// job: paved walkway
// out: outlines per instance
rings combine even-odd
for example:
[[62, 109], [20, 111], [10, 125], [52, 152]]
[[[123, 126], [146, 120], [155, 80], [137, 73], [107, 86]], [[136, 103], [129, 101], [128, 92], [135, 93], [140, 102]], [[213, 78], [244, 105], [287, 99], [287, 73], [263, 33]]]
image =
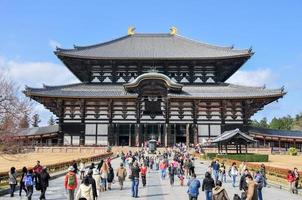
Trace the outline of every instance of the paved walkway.
[[[171, 187], [168, 179], [161, 181], [159, 172], [154, 170], [154, 171], [151, 170], [147, 176], [147, 187], [143, 188], [140, 182], [139, 191], [139, 199], [158, 200], [170, 200], [187, 199], [187, 193], [186, 195], [187, 187], [185, 186], [181, 187], [176, 177], [175, 186]], [[118, 190], [118, 183], [114, 184], [111, 191], [109, 191], [102, 193], [99, 198], [101, 200], [124, 200], [133, 199], [131, 196], [131, 183], [128, 179], [125, 183], [124, 190]], [[46, 193], [47, 200], [67, 200], [67, 195], [63, 187], [63, 177], [50, 181], [50, 186]], [[293, 195], [286, 191], [278, 189], [273, 187], [269, 188], [268, 187], [263, 189], [263, 193], [264, 199], [275, 200], [302, 200], [301, 196]], [[199, 161], [195, 161], [197, 175], [200, 180], [204, 177], [204, 173], [206, 170], [208, 163], [203, 164]], [[229, 195], [230, 199], [233, 199], [233, 195], [236, 193], [240, 193], [238, 187], [233, 188], [231, 185], [231, 180], [229, 179], [225, 185], [224, 185]], [[5, 200], [9, 199], [14, 200], [26, 199], [23, 192], [23, 197], [21, 198], [18, 196], [11, 198], [8, 195], [4, 197], [0, 197], [1, 200]], [[112, 161], [114, 169], [116, 169], [120, 162], [119, 158]], [[34, 191], [33, 200], [38, 200], [40, 192]], [[205, 199], [204, 194], [200, 188], [200, 195], [199, 199]], [[19, 194], [15, 191], [15, 195]]]

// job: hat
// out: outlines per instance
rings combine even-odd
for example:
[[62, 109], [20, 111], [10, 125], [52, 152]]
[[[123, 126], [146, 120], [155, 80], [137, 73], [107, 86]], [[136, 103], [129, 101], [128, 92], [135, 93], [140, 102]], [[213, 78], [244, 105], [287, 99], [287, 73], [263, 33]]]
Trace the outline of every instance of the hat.
[[71, 165], [68, 169], [68, 171], [74, 171], [74, 167], [72, 166]]

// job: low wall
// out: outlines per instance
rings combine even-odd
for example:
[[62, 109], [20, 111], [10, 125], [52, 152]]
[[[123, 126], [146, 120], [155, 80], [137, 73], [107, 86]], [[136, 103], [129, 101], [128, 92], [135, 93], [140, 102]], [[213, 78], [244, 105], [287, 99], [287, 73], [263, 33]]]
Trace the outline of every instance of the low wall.
[[35, 152], [40, 153], [93, 153], [102, 154], [107, 152], [107, 147], [73, 147], [63, 146], [60, 146], [56, 147], [35, 147]]

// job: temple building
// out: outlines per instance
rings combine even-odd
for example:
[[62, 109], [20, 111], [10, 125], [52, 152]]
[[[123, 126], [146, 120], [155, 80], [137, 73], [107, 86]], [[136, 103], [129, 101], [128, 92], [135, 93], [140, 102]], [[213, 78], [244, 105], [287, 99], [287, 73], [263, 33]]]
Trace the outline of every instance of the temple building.
[[242, 131], [248, 131], [248, 122], [251, 116], [268, 104], [286, 95], [283, 89], [267, 89], [263, 87], [251, 87], [231, 84], [224, 82], [229, 78], [253, 56], [252, 49], [235, 49], [231, 47], [224, 47], [207, 44], [178, 35], [174, 27], [170, 33], [158, 33], [154, 34], [136, 33], [132, 29], [128, 30], [128, 35], [106, 42], [89, 46], [76, 46], [72, 49], [66, 49], [58, 48], [54, 53], [82, 83], [54, 86], [45, 85], [41, 88], [26, 87], [24, 93], [29, 97], [42, 104], [58, 118], [57, 136], [54, 140], [58, 145], [119, 145], [140, 146], [150, 139], [156, 139], [161, 146], [171, 146], [179, 142], [183, 142], [187, 144], [197, 144], [209, 138], [218, 136], [225, 131], [238, 128]]

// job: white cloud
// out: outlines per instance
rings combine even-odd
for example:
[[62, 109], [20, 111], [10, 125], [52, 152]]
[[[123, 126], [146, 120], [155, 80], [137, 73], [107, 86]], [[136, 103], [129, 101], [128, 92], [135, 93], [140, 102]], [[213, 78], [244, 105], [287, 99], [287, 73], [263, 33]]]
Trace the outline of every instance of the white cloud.
[[52, 49], [55, 50], [56, 50], [56, 47], [61, 47], [61, 45], [58, 41], [54, 40], [49, 40], [49, 44]]
[[255, 70], [251, 70], [249, 71], [243, 70], [238, 71], [232, 76], [227, 81], [227, 82], [235, 84], [250, 86], [257, 86], [272, 85], [275, 79], [276, 79], [276, 75], [269, 69], [259, 69]]
[[[75, 76], [63, 65], [49, 62], [33, 62], [14, 60], [8, 60], [0, 56], [0, 72], [4, 73], [8, 77], [19, 85], [21, 90], [23, 90], [26, 84], [31, 87], [42, 87], [43, 83], [47, 85], [55, 85], [68, 84], [72, 83], [79, 82]], [[41, 117], [42, 121], [41, 125], [46, 125], [51, 113], [47, 110], [41, 104], [35, 103], [34, 108], [35, 112], [39, 113]]]
[[0, 57], [0, 69], [6, 73], [11, 79], [18, 83], [22, 88], [26, 85], [36, 87], [41, 87], [43, 83], [50, 85], [54, 85], [78, 82], [75, 76], [63, 65], [49, 62], [32, 62], [13, 60], [6, 60]]

